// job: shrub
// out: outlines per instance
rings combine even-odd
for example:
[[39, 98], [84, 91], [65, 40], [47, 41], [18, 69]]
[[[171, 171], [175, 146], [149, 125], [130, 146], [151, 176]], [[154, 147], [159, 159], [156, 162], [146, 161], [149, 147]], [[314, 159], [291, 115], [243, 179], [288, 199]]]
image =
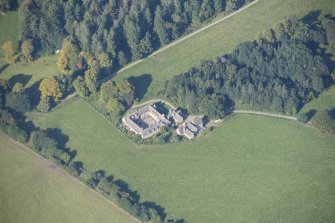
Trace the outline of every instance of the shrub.
[[17, 112], [23, 113], [31, 110], [31, 106], [30, 102], [26, 93], [24, 92], [17, 93], [11, 92], [6, 97], [6, 107], [10, 108], [16, 111]]
[[319, 129], [323, 132], [335, 133], [335, 120], [333, 120], [328, 110], [324, 110], [322, 111], [318, 111], [314, 116], [311, 121], [312, 125]]
[[309, 117], [307, 113], [302, 113], [300, 114], [299, 114], [297, 118], [299, 122], [303, 123], [307, 123], [309, 121]]
[[42, 97], [37, 107], [37, 109], [41, 112], [46, 112], [50, 111], [51, 107], [50, 97]]
[[27, 141], [28, 136], [26, 132], [18, 127], [19, 126], [13, 125], [9, 125], [7, 129], [7, 132], [8, 136], [9, 136], [14, 139], [20, 142], [21, 143], [26, 143]]

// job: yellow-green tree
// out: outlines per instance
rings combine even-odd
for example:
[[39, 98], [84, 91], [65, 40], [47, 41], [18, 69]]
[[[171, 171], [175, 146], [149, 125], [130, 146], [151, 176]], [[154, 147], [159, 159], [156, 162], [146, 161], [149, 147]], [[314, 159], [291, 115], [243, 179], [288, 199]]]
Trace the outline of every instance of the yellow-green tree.
[[62, 96], [62, 92], [59, 85], [58, 81], [53, 77], [45, 77], [40, 84], [39, 89], [41, 93], [41, 98], [48, 97], [53, 97], [57, 102]]
[[28, 39], [24, 41], [23, 42], [21, 46], [21, 52], [24, 57], [25, 57], [28, 62], [31, 62], [33, 60], [33, 56], [32, 55], [34, 50], [33, 41], [30, 39]]
[[78, 55], [78, 51], [71, 41], [68, 39], [66, 39], [63, 43], [62, 49], [60, 51], [57, 60], [57, 65], [61, 73], [66, 74], [71, 73], [69, 72], [75, 68], [75, 67]]
[[2, 47], [3, 52], [5, 56], [5, 59], [7, 63], [14, 63], [15, 61], [14, 57], [15, 55], [15, 48], [12, 42], [13, 41], [9, 41], [5, 43], [4, 43]]
[[13, 86], [12, 92], [17, 93], [19, 93], [23, 91], [24, 89], [24, 87], [22, 83], [18, 82]]

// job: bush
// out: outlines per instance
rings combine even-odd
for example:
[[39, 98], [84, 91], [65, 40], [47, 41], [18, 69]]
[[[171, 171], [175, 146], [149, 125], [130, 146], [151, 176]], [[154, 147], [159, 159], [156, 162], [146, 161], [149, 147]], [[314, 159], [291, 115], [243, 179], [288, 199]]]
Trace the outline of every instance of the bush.
[[321, 130], [323, 132], [335, 133], [335, 120], [333, 120], [328, 110], [324, 110], [322, 111], [318, 111], [314, 116], [311, 121], [312, 125], [317, 128]]
[[6, 97], [6, 107], [10, 108], [16, 111], [17, 112], [23, 113], [31, 110], [31, 105], [28, 97], [26, 93], [22, 92], [18, 93], [10, 92]]
[[51, 107], [50, 97], [42, 97], [37, 107], [37, 109], [41, 112], [46, 112], [50, 111]]
[[307, 123], [309, 120], [310, 119], [307, 113], [302, 113], [300, 114], [299, 114], [297, 118], [299, 122], [303, 123]]
[[9, 125], [7, 129], [7, 133], [8, 135], [9, 136], [15, 140], [19, 141], [21, 143], [26, 143], [27, 141], [28, 136], [26, 132], [18, 127], [19, 126], [13, 125]]

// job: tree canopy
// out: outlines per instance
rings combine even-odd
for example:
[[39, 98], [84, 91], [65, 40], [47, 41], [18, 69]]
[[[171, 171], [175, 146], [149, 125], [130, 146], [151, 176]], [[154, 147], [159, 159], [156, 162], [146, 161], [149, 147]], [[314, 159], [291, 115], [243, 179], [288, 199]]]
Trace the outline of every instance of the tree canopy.
[[123, 65], [126, 61], [138, 59], [150, 53], [155, 49], [179, 37], [200, 24], [209, 20], [219, 13], [224, 12], [229, 12], [238, 9], [250, 0], [194, 0], [176, 1], [154, 0], [132, 0], [128, 1], [118, 0], [108, 0], [104, 1], [94, 0], [74, 0], [62, 1], [33, 0], [29, 1], [23, 1], [20, 7], [20, 20], [22, 29], [21, 34], [23, 40], [30, 39], [34, 40], [36, 50], [39, 55], [52, 53], [60, 49], [64, 38], [70, 37], [77, 45], [79, 50], [89, 52], [97, 58], [104, 52], [111, 64], [118, 64]]
[[167, 82], [165, 94], [172, 102], [192, 113], [203, 113], [211, 117], [222, 117], [222, 111], [231, 109], [235, 107], [269, 111], [288, 114], [294, 114], [306, 103], [319, 95], [321, 91], [333, 83], [331, 76], [332, 63], [327, 53], [320, 48], [320, 44], [330, 45], [325, 36], [329, 29], [334, 29], [335, 25], [324, 27], [325, 21], [335, 19], [323, 17], [312, 26], [303, 21], [292, 19], [277, 25], [273, 28], [263, 33], [257, 40], [240, 44], [231, 54], [223, 56], [212, 61], [205, 61], [199, 66], [193, 68], [184, 74], [178, 75]]

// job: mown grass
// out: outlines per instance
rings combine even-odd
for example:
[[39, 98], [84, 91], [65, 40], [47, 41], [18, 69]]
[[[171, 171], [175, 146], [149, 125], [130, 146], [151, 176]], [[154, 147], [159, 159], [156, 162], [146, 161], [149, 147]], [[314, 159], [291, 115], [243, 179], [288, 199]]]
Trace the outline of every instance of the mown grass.
[[[20, 33], [18, 16], [18, 12], [16, 11], [11, 11], [6, 13], [6, 15], [0, 15], [0, 28], [1, 32], [0, 37], [0, 46], [2, 46], [5, 42], [10, 41], [12, 41], [15, 45], [17, 48], [19, 39]], [[1, 49], [0, 50], [0, 57], [2, 57], [3, 53]]]
[[194, 142], [159, 146], [136, 147], [81, 99], [52, 113], [42, 115], [35, 113], [28, 114], [29, 118], [44, 128], [59, 128], [63, 134], [69, 137], [66, 146], [79, 152], [76, 159], [83, 161], [85, 166], [91, 170], [103, 169], [126, 182], [141, 195], [142, 202], [148, 200], [163, 206], [169, 217], [177, 219], [184, 218], [192, 223], [209, 222], [321, 222], [335, 222], [335, 195], [333, 191], [335, 184], [335, 137], [331, 135], [323, 135], [318, 130], [306, 127], [296, 122], [258, 116], [238, 115], [232, 117], [218, 128]]
[[56, 75], [60, 73], [58, 69], [56, 63], [55, 65], [56, 57], [54, 56], [46, 56], [38, 59], [38, 60], [28, 63], [24, 62], [20, 62], [13, 64], [8, 64], [2, 59], [0, 59], [0, 78], [10, 80], [11, 83], [14, 83], [18, 81], [24, 84], [26, 88], [30, 87], [38, 82], [45, 77], [52, 76]]
[[0, 134], [0, 196], [1, 200], [0, 205], [0, 222], [13, 223], [25, 222], [26, 223], [42, 223], [47, 222], [51, 223], [66, 222], [90, 222], [94, 223], [99, 222], [120, 222], [127, 223], [136, 222], [127, 215], [92, 192], [85, 186], [81, 185], [71, 177], [51, 167], [44, 161], [10, 141], [5, 137]]
[[117, 75], [117, 78], [123, 78], [133, 76], [151, 75], [152, 80], [148, 89], [141, 89], [145, 93], [143, 100], [151, 98], [155, 98], [160, 91], [164, 90], [164, 83], [173, 76], [186, 71], [203, 60], [213, 59], [218, 56], [232, 52], [237, 45], [242, 42], [253, 40], [256, 35], [264, 31], [278, 23], [292, 17], [302, 18], [310, 13], [310, 17], [316, 16], [320, 13], [326, 14], [332, 12], [335, 6], [335, 2], [332, 0], [273, 0], [261, 0], [257, 4], [219, 24], [172, 47], [159, 54], [156, 58], [151, 58]]

